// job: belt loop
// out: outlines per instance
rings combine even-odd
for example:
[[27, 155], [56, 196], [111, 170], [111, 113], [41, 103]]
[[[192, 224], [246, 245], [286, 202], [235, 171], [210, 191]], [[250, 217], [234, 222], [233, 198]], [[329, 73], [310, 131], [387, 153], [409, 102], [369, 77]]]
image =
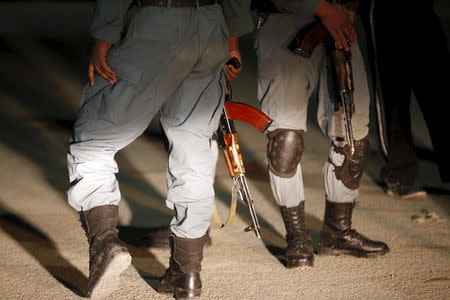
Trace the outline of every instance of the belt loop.
[[166, 7], [172, 7], [172, 0], [166, 0]]
[[199, 9], [200, 7], [200, 5], [199, 0], [195, 0], [196, 2], [196, 8]]
[[141, 0], [135, 0], [135, 4], [139, 7], [143, 6], [142, 5], [142, 4]]

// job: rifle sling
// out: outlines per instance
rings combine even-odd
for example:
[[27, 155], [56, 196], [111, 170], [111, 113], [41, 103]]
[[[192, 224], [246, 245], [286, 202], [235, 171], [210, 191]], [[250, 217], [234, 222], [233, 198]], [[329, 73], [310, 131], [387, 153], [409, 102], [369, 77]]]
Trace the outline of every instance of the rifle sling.
[[227, 218], [225, 223], [224, 224], [219, 214], [218, 213], [217, 208], [214, 212], [212, 216], [212, 219], [214, 223], [222, 228], [223, 228], [233, 223], [234, 220], [236, 215], [237, 203], [237, 199], [234, 199], [232, 196], [232, 198], [229, 209]]

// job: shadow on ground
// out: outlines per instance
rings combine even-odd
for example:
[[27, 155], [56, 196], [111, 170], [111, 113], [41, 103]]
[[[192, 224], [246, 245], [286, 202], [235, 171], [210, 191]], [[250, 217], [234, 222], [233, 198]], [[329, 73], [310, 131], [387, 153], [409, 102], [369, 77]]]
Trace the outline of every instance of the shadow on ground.
[[20, 217], [12, 213], [5, 211], [3, 208], [0, 217], [0, 228], [14, 240], [36, 260], [49, 273], [59, 282], [67, 288], [79, 296], [84, 296], [87, 286], [87, 278], [74, 266], [65, 258], [61, 255], [55, 243], [46, 235]]
[[[8, 54], [0, 53], [2, 62], [9, 62], [0, 72], [0, 92], [16, 103], [25, 114], [7, 110], [0, 110], [0, 137], [3, 144], [15, 152], [27, 158], [42, 170], [43, 176], [51, 186], [61, 195], [61, 199], [66, 199], [66, 190], [69, 186], [66, 163], [66, 144], [71, 133], [74, 122], [66, 119], [46, 118], [44, 112], [60, 111], [63, 116], [71, 115], [72, 107], [57, 97], [56, 93], [57, 87], [53, 87], [54, 82], [44, 82], [45, 76], [38, 77], [41, 71], [49, 72], [38, 69], [29, 64], [9, 48]], [[155, 187], [150, 184], [125, 156], [119, 154], [117, 158], [121, 169], [120, 178], [122, 194], [126, 198], [133, 219], [129, 221], [130, 227], [134, 232], [135, 239], [156, 227], [168, 224], [171, 217], [169, 213], [165, 211], [164, 198]], [[87, 279], [66, 260], [59, 253], [55, 244], [44, 234], [29, 224], [22, 218], [8, 212], [0, 217], [1, 227], [22, 245], [31, 254], [59, 281], [78, 295], [82, 295]], [[154, 288], [156, 278], [162, 275], [165, 268], [147, 249], [140, 248], [130, 243], [130, 252], [133, 257], [133, 264], [143, 278]], [[67, 62], [67, 69], [71, 69], [73, 57], [58, 57]], [[51, 265], [44, 264], [49, 252], [54, 258]], [[37, 242], [44, 250], [33, 253], [33, 248]], [[145, 224], [146, 228], [132, 228], [136, 223]], [[79, 78], [85, 77], [79, 73]], [[21, 86], [16, 85], [20, 80]]]

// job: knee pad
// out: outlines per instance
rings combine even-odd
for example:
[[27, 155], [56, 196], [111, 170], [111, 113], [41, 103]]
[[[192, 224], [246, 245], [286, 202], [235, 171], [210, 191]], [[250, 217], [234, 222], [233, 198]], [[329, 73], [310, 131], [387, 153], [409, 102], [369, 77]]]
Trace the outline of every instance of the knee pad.
[[268, 133], [269, 140], [267, 149], [268, 165], [269, 169], [276, 175], [280, 177], [287, 178], [294, 176], [296, 172], [297, 166], [300, 161], [304, 147], [303, 146], [303, 130], [277, 129]]
[[363, 173], [364, 165], [365, 161], [367, 157], [368, 147], [368, 142], [367, 138], [355, 141], [355, 150], [352, 156], [351, 149], [349, 143], [342, 147], [339, 147], [333, 144], [331, 149], [335, 152], [344, 156], [344, 160], [342, 165], [338, 166], [329, 158], [328, 162], [335, 166], [334, 172], [337, 179], [342, 181], [343, 184], [348, 188], [354, 190], [358, 189], [360, 184], [360, 180]]

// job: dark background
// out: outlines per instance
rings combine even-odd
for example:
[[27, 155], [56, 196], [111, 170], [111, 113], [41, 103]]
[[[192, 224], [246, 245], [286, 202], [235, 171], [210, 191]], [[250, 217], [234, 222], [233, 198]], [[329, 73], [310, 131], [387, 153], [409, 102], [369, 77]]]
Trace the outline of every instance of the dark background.
[[[62, 128], [68, 133], [78, 111], [81, 91], [87, 80], [86, 72], [89, 56], [91, 39], [88, 32], [95, 1], [63, 1], [59, 0], [47, 1], [4, 1], [0, 2], [0, 114], [13, 116], [21, 113], [2, 105], [2, 98], [6, 97], [28, 109], [28, 118], [37, 119]], [[436, 166], [432, 158], [432, 149], [427, 130], [417, 104], [413, 100], [412, 111], [413, 129], [421, 160], [419, 182], [437, 192], [450, 189], [440, 182]], [[253, 36], [249, 35], [241, 39], [241, 46], [245, 61], [243, 75], [233, 84], [235, 97], [258, 108], [256, 97], [256, 59], [253, 47]], [[379, 150], [374, 116], [372, 116], [371, 141], [372, 147], [367, 172], [377, 182], [378, 172], [383, 163], [383, 159]], [[437, 0], [435, 4], [435, 10], [440, 19], [450, 42], [450, 0]], [[314, 102], [310, 104], [309, 126], [317, 126], [315, 121]], [[159, 134], [159, 124], [155, 119], [150, 126], [149, 132]], [[417, 36], [417, 49], [426, 49], [425, 45], [420, 45], [421, 37]], [[8, 124], [4, 123], [4, 128], [0, 131], [0, 140], [5, 140], [1, 133], [7, 130]], [[429, 52], [421, 51], [421, 57], [425, 60]], [[405, 2], [405, 11], [407, 14], [407, 2]]]

